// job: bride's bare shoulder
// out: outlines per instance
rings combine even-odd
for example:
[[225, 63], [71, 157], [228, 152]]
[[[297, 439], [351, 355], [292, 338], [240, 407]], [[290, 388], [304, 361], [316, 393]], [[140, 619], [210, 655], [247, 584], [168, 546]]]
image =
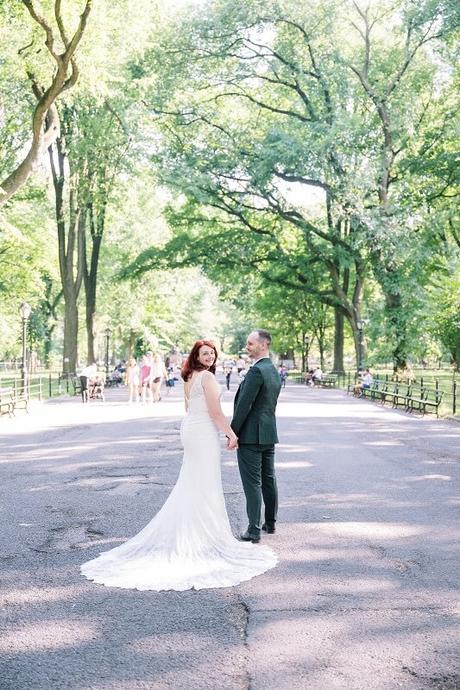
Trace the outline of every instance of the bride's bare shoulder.
[[205, 369], [202, 373], [202, 383], [204, 386], [209, 385], [213, 385], [215, 382], [215, 376], [210, 371], [206, 370]]

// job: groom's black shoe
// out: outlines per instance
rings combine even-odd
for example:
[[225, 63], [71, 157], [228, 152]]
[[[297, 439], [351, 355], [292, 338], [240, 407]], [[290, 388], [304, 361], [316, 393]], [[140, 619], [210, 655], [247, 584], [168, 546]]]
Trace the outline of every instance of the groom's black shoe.
[[266, 532], [268, 534], [274, 534], [276, 530], [274, 524], [266, 523], [265, 522], [262, 526], [262, 530]]
[[260, 542], [260, 535], [258, 535], [250, 534], [247, 530], [245, 533], [240, 536], [241, 540], [249, 542], [256, 543]]

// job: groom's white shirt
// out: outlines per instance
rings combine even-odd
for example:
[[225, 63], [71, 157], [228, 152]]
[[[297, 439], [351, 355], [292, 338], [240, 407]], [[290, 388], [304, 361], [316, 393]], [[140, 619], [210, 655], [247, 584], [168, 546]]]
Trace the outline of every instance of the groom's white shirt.
[[267, 355], [262, 357], [261, 357], [256, 360], [252, 363], [252, 367], [254, 365], [259, 361], [261, 361], [261, 360], [266, 358], [270, 359], [271, 358]]

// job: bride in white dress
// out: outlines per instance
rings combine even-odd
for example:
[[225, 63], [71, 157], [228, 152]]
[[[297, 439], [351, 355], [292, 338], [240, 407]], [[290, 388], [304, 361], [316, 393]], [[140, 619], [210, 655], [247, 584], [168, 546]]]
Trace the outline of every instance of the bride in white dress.
[[237, 439], [220, 406], [220, 388], [214, 376], [217, 353], [215, 346], [210, 341], [200, 340], [193, 347], [183, 369], [186, 414], [181, 427], [181, 438], [184, 449], [182, 467], [176, 484], [160, 511], [139, 533], [121, 545], [82, 565], [81, 574], [97, 583], [115, 587], [143, 590], [179, 590], [227, 587], [235, 585], [262, 573], [275, 566], [278, 559], [269, 547], [238, 541], [232, 534], [226, 510], [221, 479], [219, 429], [227, 436], [229, 450], [237, 447]]

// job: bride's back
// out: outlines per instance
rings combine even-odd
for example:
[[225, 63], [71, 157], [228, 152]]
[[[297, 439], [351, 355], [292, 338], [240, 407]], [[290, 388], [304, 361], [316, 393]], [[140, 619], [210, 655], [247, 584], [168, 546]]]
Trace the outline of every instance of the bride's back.
[[202, 415], [204, 414], [208, 415], [208, 410], [205, 396], [202, 384], [202, 378], [204, 371], [200, 371], [194, 373], [190, 381], [190, 385], [185, 387], [185, 392], [188, 408], [188, 414], [194, 415], [198, 414]]

